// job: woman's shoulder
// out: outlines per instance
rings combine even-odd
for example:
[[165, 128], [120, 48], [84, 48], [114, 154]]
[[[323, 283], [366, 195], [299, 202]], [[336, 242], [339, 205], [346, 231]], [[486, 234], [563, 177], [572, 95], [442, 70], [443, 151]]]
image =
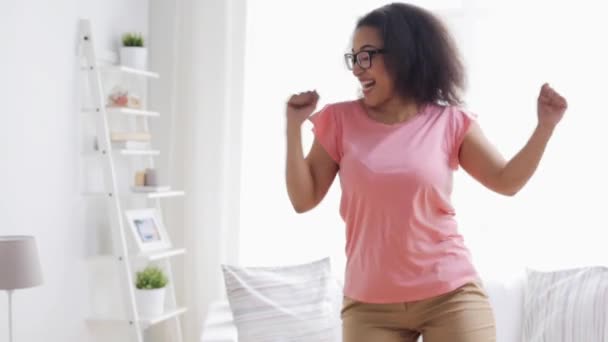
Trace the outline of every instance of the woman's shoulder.
[[432, 113], [439, 115], [444, 115], [452, 119], [477, 119], [477, 114], [476, 114], [464, 105], [450, 105], [432, 104], [427, 106], [427, 112]]
[[314, 116], [320, 116], [331, 117], [334, 121], [338, 122], [342, 122], [345, 117], [351, 117], [352, 114], [358, 110], [361, 110], [360, 104], [356, 99], [351, 101], [347, 101], [333, 102], [325, 104]]
[[342, 101], [329, 103], [324, 106], [324, 109], [328, 109], [333, 111], [336, 112], [343, 113], [348, 112], [359, 109], [360, 107], [360, 101], [358, 100], [349, 100], [345, 101]]

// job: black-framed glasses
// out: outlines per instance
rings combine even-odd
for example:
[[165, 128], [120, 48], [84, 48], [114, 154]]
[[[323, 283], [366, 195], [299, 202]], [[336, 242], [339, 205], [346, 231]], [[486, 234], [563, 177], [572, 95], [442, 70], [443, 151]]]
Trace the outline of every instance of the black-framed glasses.
[[355, 64], [359, 65], [363, 69], [367, 69], [371, 68], [372, 64], [372, 59], [375, 54], [381, 54], [386, 52], [385, 49], [376, 49], [374, 50], [363, 50], [356, 53], [348, 53], [344, 54], [345, 62], [348, 69], [352, 70]]

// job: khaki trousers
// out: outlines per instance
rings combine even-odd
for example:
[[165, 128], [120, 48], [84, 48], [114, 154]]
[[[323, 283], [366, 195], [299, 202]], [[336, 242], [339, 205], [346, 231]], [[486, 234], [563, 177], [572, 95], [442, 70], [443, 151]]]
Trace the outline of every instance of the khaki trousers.
[[496, 342], [495, 322], [493, 312], [487, 294], [478, 283], [469, 283], [453, 291], [433, 298], [413, 302], [384, 304], [374, 304], [359, 302], [345, 297], [342, 311], [343, 331], [343, 342], [415, 342], [422, 335], [424, 342]]

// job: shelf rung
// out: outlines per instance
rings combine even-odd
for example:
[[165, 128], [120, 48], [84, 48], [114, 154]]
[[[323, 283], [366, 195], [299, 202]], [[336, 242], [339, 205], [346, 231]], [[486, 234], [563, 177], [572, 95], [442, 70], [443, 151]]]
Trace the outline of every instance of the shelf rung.
[[156, 156], [160, 155], [160, 151], [158, 150], [145, 150], [123, 149], [122, 149], [114, 151], [117, 153], [124, 156]]
[[175, 197], [184, 196], [186, 192], [182, 191], [161, 191], [163, 192], [159, 192], [143, 193], [150, 199], [158, 198], [171, 197]]
[[182, 248], [178, 249], [172, 249], [155, 252], [153, 252], [142, 254], [137, 255], [138, 258], [141, 258], [146, 260], [147, 261], [154, 261], [172, 257], [175, 256], [182, 255], [186, 253], [186, 249]]
[[[172, 248], [159, 251], [148, 252], [137, 254], [130, 254], [128, 258], [132, 261], [146, 261], [151, 262], [182, 255], [186, 253], [186, 248]], [[121, 256], [109, 254], [99, 254], [95, 255], [87, 256], [87, 260], [94, 262], [110, 262], [119, 260]]]
[[144, 329], [148, 327], [152, 326], [165, 321], [176, 317], [183, 314], [187, 311], [187, 308], [183, 307], [177, 309], [169, 310], [160, 316], [151, 318], [145, 317], [140, 318], [140, 321]]
[[160, 113], [154, 111], [150, 111], [138, 109], [122, 107], [106, 107], [106, 111], [107, 113], [111, 113], [129, 115], [145, 116], [152, 117], [156, 117], [160, 116]]
[[[144, 196], [150, 199], [161, 198], [177, 197], [186, 195], [184, 191], [179, 191], [174, 191], [149, 192], [140, 192], [142, 193], [135, 192], [119, 194], [120, 197], [135, 197]], [[110, 194], [107, 192], [84, 192], [80, 195], [88, 197], [110, 197]]]
[[[161, 116], [159, 112], [145, 110], [125, 107], [105, 107], [107, 114], [115, 114], [130, 115], [139, 116], [156, 117]], [[82, 111], [85, 112], [95, 113], [97, 109], [93, 108], [82, 108]]]
[[[148, 328], [152, 326], [181, 315], [188, 311], [186, 307], [179, 307], [181, 308], [167, 310], [165, 313], [156, 317], [140, 317], [139, 322], [141, 323], [141, 327], [144, 329]], [[125, 319], [109, 317], [91, 317], [86, 320], [90, 323], [103, 324], [128, 324], [128, 321]]]
[[100, 70], [104, 71], [105, 72], [121, 72], [136, 75], [152, 78], [158, 78], [160, 77], [158, 73], [145, 70], [142, 70], [119, 65], [116, 66], [100, 66]]
[[[119, 149], [117, 150], [113, 150], [113, 153], [123, 156], [160, 156], [160, 150], [147, 150], [143, 149], [139, 150], [131, 149]], [[81, 153], [81, 156], [86, 157], [98, 157], [104, 155], [99, 151], [90, 150], [92, 151], [86, 151]]]

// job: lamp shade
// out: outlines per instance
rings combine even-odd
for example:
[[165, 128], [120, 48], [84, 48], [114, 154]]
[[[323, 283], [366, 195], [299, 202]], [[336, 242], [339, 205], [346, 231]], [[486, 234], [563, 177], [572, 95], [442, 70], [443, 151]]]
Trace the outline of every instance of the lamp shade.
[[10, 290], [19, 289], [37, 286], [42, 284], [42, 277], [40, 263], [35, 239], [31, 236], [0, 236], [0, 289], [5, 290]]

